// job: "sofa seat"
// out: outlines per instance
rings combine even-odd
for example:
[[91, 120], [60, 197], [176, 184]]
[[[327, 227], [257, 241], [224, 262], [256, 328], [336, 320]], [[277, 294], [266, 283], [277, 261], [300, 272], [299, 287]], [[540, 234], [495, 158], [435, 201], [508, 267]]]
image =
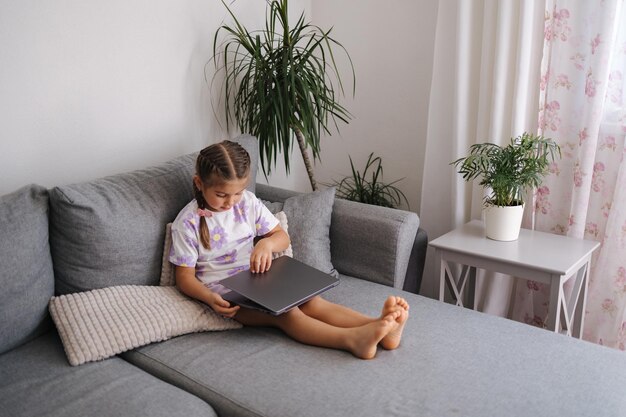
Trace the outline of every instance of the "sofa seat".
[[124, 358], [151, 373], [198, 396], [211, 404], [221, 416], [409, 416], [422, 415], [445, 416], [546, 416], [569, 415], [625, 415], [626, 398], [617, 387], [626, 385], [626, 362], [622, 353], [523, 324], [446, 304], [399, 290], [348, 277], [342, 276], [340, 285], [326, 293], [325, 297], [371, 315], [378, 315], [387, 294], [403, 295], [411, 304], [410, 317], [400, 349], [392, 351], [379, 350], [377, 357], [370, 361], [359, 360], [345, 352], [301, 345], [274, 329], [252, 328], [231, 331], [188, 335], [125, 353]]
[[16, 417], [49, 416], [108, 416], [112, 417], [127, 416], [179, 416], [183, 417], [198, 416], [216, 417], [215, 411], [204, 401], [162, 381], [117, 357], [76, 367], [69, 366], [58, 335], [55, 331], [51, 331], [0, 356], [0, 397], [2, 401], [0, 415]]

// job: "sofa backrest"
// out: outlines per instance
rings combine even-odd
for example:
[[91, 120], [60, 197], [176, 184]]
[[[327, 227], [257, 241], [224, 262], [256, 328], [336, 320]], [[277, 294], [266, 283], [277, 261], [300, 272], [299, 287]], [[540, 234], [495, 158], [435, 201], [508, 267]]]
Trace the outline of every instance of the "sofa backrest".
[[54, 284], [53, 269], [48, 240], [48, 194], [45, 188], [35, 185], [29, 185], [0, 198], [0, 354], [24, 343], [40, 334], [51, 325], [47, 308], [49, 299], [54, 294]]
[[[84, 183], [57, 187], [50, 191], [50, 242], [53, 259], [57, 294], [63, 294], [117, 285], [157, 285], [159, 281], [166, 224], [174, 220], [179, 211], [193, 198], [192, 179], [197, 153], [192, 153], [154, 167], [107, 177]], [[251, 154], [253, 172], [256, 173], [256, 139], [248, 136], [237, 139]]]

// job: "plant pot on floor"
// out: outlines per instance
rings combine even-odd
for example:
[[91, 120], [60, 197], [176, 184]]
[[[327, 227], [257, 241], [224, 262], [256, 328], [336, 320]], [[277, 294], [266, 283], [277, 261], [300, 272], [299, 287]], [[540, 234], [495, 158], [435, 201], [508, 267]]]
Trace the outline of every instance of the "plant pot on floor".
[[504, 206], [488, 205], [483, 210], [486, 236], [491, 239], [501, 241], [513, 241], [518, 239], [521, 226], [524, 209], [524, 204], [513, 206]]

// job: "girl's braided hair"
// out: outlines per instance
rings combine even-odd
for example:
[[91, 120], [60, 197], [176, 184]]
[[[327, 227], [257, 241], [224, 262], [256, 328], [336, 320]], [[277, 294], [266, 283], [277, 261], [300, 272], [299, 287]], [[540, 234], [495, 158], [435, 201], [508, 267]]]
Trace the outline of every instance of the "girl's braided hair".
[[[250, 173], [250, 157], [247, 151], [239, 144], [235, 142], [226, 140], [209, 146], [200, 151], [196, 161], [196, 173], [205, 187], [224, 183], [230, 181], [243, 179], [248, 177]], [[206, 223], [205, 217], [200, 216], [200, 241], [205, 248], [210, 249], [210, 235]], [[194, 196], [200, 209], [210, 209], [206, 202], [200, 189], [193, 183]]]

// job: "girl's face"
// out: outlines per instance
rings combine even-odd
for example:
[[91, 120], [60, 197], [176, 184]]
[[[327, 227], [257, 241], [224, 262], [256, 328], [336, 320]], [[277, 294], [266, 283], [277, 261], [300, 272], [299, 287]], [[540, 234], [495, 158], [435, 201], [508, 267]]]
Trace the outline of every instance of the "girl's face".
[[210, 186], [205, 186], [198, 175], [195, 175], [193, 180], [196, 186], [202, 193], [205, 200], [208, 205], [210, 210], [217, 212], [226, 211], [230, 209], [241, 200], [243, 192], [247, 186], [248, 178], [240, 179], [214, 184]]

